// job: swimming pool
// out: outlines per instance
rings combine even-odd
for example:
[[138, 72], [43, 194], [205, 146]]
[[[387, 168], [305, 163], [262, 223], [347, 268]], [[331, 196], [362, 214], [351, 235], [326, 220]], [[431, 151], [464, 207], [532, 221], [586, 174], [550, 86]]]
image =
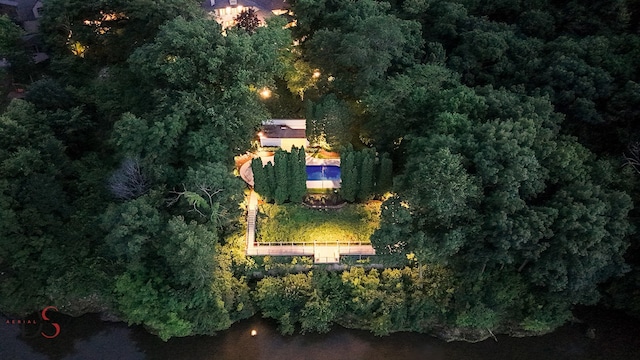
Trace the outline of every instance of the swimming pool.
[[340, 180], [340, 167], [331, 165], [306, 165], [307, 179], [308, 181], [321, 180]]

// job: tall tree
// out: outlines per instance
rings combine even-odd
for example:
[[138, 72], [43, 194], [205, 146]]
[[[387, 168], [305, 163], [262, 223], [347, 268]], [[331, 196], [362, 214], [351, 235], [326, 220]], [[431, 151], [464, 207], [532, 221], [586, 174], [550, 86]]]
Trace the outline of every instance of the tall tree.
[[291, 179], [290, 190], [290, 198], [292, 202], [301, 202], [306, 192], [306, 182], [307, 178], [306, 169], [306, 155], [304, 147], [298, 148], [292, 147], [289, 157], [288, 164], [290, 168], [290, 175]]
[[391, 189], [393, 182], [393, 164], [390, 158], [388, 153], [383, 153], [380, 159], [379, 170], [377, 175], [376, 186], [376, 190], [379, 194], [383, 194]]
[[353, 116], [350, 112], [347, 103], [338, 99], [334, 94], [329, 94], [321, 99], [317, 104], [313, 104], [311, 112], [308, 117], [307, 121], [312, 126], [309, 126], [312, 141], [327, 146], [331, 149], [337, 149], [348, 144], [351, 139], [351, 125]]
[[346, 150], [341, 153], [341, 196], [346, 200], [350, 202], [355, 202], [356, 196], [358, 189], [358, 176], [357, 167], [355, 161], [355, 156], [353, 151]]
[[276, 204], [281, 204], [289, 200], [290, 194], [290, 177], [289, 170], [290, 168], [288, 164], [290, 160], [290, 158], [285, 150], [278, 149], [275, 154], [274, 159], [275, 187], [274, 197]]
[[363, 151], [362, 155], [362, 162], [361, 169], [359, 174], [360, 180], [360, 185], [358, 191], [358, 196], [357, 196], [360, 201], [367, 201], [372, 194], [374, 182], [374, 169], [375, 153], [371, 151]]
[[251, 164], [252, 174], [253, 172], [254, 187], [255, 191], [263, 197], [269, 202], [273, 198], [273, 194], [270, 192], [270, 188], [269, 183], [271, 179], [268, 178], [267, 171], [263, 165], [260, 157], [252, 159]]

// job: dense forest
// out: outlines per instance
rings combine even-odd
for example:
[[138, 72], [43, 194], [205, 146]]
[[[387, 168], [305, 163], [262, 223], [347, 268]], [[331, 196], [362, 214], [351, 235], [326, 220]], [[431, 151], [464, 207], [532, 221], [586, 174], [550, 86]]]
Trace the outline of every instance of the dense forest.
[[[0, 17], [0, 52], [12, 63], [5, 76], [28, 86], [24, 98], [5, 101], [0, 121], [0, 311], [22, 315], [52, 305], [71, 315], [98, 311], [111, 313], [131, 324], [141, 324], [164, 339], [195, 334], [212, 334], [256, 313], [277, 320], [283, 333], [329, 331], [333, 324], [366, 329], [380, 335], [396, 331], [442, 332], [448, 329], [495, 333], [545, 333], [571, 319], [574, 306], [604, 304], [640, 316], [640, 250], [635, 232], [639, 220], [634, 206], [640, 199], [640, 0], [511, 0], [289, 0], [292, 14], [270, 18], [263, 27], [244, 20], [224, 31], [192, 0], [45, 0], [40, 30], [51, 58], [46, 64], [32, 64], [20, 43], [21, 29], [6, 17]], [[330, 147], [391, 155], [394, 177], [384, 177], [392, 191], [382, 205], [381, 223], [371, 239], [383, 269], [353, 267], [340, 273], [317, 267], [308, 272], [252, 278], [261, 265], [244, 255], [244, 183], [233, 174], [234, 157], [250, 149], [262, 120], [290, 116], [306, 117], [316, 125], [309, 136], [322, 136]], [[264, 101], [258, 91], [265, 87], [274, 89], [275, 99]], [[280, 203], [301, 195], [299, 188], [291, 195], [272, 194]], [[351, 200], [369, 196], [369, 190], [346, 196]]]

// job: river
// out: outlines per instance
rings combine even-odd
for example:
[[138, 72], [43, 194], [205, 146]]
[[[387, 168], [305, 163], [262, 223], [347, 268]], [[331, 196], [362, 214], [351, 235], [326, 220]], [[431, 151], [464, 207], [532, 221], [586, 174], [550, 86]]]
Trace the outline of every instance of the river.
[[[378, 359], [479, 360], [551, 360], [640, 359], [640, 322], [627, 317], [621, 313], [597, 308], [588, 308], [580, 311], [577, 315], [584, 323], [567, 324], [551, 334], [538, 337], [516, 338], [497, 335], [497, 342], [492, 339], [477, 343], [453, 342], [448, 343], [424, 334], [408, 333], [398, 333], [385, 337], [375, 337], [367, 332], [336, 327], [328, 334], [280, 336], [272, 322], [256, 316], [238, 323], [216, 336], [197, 336], [185, 338], [177, 338], [164, 342], [137, 326], [129, 327], [125, 324], [102, 322], [97, 314], [90, 314], [77, 318], [51, 313], [51, 321], [60, 324], [60, 335], [53, 339], [46, 339], [35, 330], [27, 330], [24, 334], [20, 325], [10, 324], [12, 319], [2, 315], [0, 326], [0, 360], [75, 359], [205, 359], [225, 360], [270, 359], [361, 359], [374, 360]], [[588, 327], [595, 328], [595, 339], [584, 336]], [[52, 325], [47, 323], [44, 332], [53, 333]], [[256, 336], [251, 336], [251, 330], [256, 330]]]

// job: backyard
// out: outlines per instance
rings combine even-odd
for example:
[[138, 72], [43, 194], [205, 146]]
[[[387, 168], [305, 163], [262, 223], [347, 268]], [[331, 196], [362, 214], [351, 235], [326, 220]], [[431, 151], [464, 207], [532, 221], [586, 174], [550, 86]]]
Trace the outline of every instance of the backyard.
[[297, 204], [290, 204], [276, 205], [264, 203], [259, 206], [257, 229], [257, 242], [287, 242], [291, 243], [336, 242], [345, 243], [352, 242], [360, 242], [369, 243], [370, 237], [378, 226], [380, 217], [380, 201], [370, 201], [363, 204], [348, 204], [340, 209], [330, 209], [324, 210], [310, 209]]

